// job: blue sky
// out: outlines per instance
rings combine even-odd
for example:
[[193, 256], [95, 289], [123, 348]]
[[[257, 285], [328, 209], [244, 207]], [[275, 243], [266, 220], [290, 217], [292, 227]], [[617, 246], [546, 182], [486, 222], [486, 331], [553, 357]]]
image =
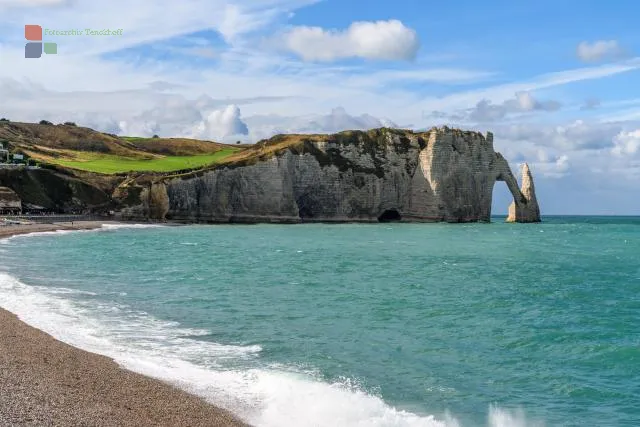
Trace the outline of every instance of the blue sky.
[[[637, 21], [640, 6], [630, 1], [593, 2], [577, 1], [469, 1], [445, 2], [398, 0], [394, 2], [349, 0], [137, 0], [0, 0], [0, 115], [16, 120], [71, 121], [118, 134], [184, 136], [228, 141], [253, 141], [283, 132], [333, 132], [345, 129], [397, 126], [420, 129], [442, 124], [495, 133], [496, 146], [515, 168], [526, 160], [535, 176], [543, 213], [640, 214], [640, 200], [637, 196], [640, 179], [640, 37]], [[50, 30], [124, 28], [122, 37], [55, 36], [48, 39], [58, 43], [58, 54], [30, 61], [24, 58], [23, 24], [39, 24]], [[506, 190], [496, 188], [495, 213], [506, 211]]]

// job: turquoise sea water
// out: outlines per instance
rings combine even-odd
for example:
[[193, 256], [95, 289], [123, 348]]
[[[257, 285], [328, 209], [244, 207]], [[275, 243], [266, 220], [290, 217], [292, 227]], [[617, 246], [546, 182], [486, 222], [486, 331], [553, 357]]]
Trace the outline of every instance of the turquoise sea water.
[[7, 239], [0, 246], [0, 306], [16, 313], [24, 320], [71, 344], [111, 356], [125, 367], [170, 381], [232, 410], [258, 426], [636, 426], [640, 425], [640, 218], [550, 217], [542, 224], [438, 224], [259, 225], [111, 228], [96, 232], [56, 233]]

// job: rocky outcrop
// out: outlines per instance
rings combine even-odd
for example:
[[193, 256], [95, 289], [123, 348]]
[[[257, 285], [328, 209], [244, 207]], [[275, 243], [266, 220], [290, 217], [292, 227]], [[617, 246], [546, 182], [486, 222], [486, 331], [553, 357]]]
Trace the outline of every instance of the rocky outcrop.
[[382, 128], [366, 132], [352, 131], [320, 136], [280, 136], [256, 145], [252, 152], [237, 160], [214, 168], [139, 185], [133, 204], [122, 210], [122, 218], [135, 219], [154, 218], [196, 222], [243, 222], [378, 221], [469, 222], [490, 220], [493, 187], [496, 181], [505, 181], [518, 206], [526, 205], [528, 199], [520, 190], [506, 160], [493, 149], [493, 135], [449, 129], [445, 127], [419, 133]]
[[535, 192], [533, 178], [528, 165], [525, 163], [522, 169], [522, 183], [521, 192], [524, 199], [517, 202], [515, 199], [509, 207], [507, 222], [516, 222], [523, 223], [540, 222], [540, 211]]
[[22, 203], [20, 197], [14, 191], [7, 187], [0, 187], [0, 214], [19, 214], [22, 210]]
[[47, 211], [63, 213], [70, 213], [75, 212], [79, 213], [102, 212], [112, 209], [112, 201], [110, 192], [83, 179], [48, 169], [30, 169], [22, 168], [0, 169], [0, 186], [8, 187], [15, 192], [22, 201], [23, 209], [28, 210], [31, 205]]
[[169, 210], [169, 199], [167, 193], [167, 188], [165, 184], [161, 182], [154, 182], [153, 179], [147, 176], [143, 176], [138, 182], [135, 177], [125, 180], [115, 190], [113, 196], [124, 207], [119, 213], [120, 218], [126, 220], [138, 220], [143, 219], [147, 220], [164, 221]]
[[148, 210], [150, 219], [159, 220], [163, 220], [169, 211], [169, 199], [167, 194], [167, 190], [165, 185], [161, 183], [153, 183], [149, 186], [148, 193]]

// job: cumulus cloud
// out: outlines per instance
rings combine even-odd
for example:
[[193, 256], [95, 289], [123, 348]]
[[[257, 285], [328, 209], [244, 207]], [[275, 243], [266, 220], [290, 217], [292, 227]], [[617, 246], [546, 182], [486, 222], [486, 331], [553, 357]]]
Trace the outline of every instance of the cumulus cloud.
[[564, 154], [551, 157], [545, 152], [544, 156], [536, 161], [530, 162], [530, 166], [538, 173], [545, 177], [555, 179], [562, 178], [569, 174], [570, 165], [569, 162], [569, 155]]
[[147, 137], [157, 134], [165, 137], [186, 136], [203, 120], [203, 113], [211, 104], [201, 105], [202, 99], [188, 100], [178, 96], [169, 96], [163, 95], [149, 101], [155, 106], [142, 110], [141, 112], [117, 110], [106, 113], [118, 123], [118, 129], [110, 131], [106, 129], [112, 129], [113, 120], [103, 120], [96, 112], [79, 117], [76, 121], [79, 124], [85, 124], [105, 132], [114, 133], [122, 135]]
[[614, 139], [614, 143], [615, 145], [612, 150], [613, 153], [618, 156], [632, 156], [640, 152], [640, 129], [626, 132], [623, 131], [616, 135]]
[[383, 60], [411, 60], [415, 58], [419, 47], [418, 35], [414, 30], [407, 27], [400, 21], [396, 20], [363, 22], [354, 22], [345, 30], [328, 30], [318, 27], [299, 26], [293, 28], [283, 35], [285, 48], [308, 61], [332, 61], [337, 59], [355, 57]]
[[605, 59], [614, 59], [622, 57], [624, 55], [624, 51], [616, 40], [602, 40], [591, 43], [584, 41], [577, 46], [576, 52], [579, 59], [586, 62], [590, 62], [599, 61]]
[[[210, 110], [201, 97], [193, 101], [177, 99], [166, 101], [154, 108], [120, 120], [116, 129], [109, 132], [121, 135], [148, 137], [157, 134], [166, 137], [187, 137], [225, 142], [230, 142], [243, 138], [249, 134], [249, 130], [242, 118], [240, 108], [236, 105], [231, 104], [219, 109]], [[99, 130], [107, 132], [107, 129], [113, 129], [113, 120], [95, 120], [95, 117], [87, 117], [88, 124]]]
[[497, 132], [494, 134], [496, 150], [503, 154], [512, 164], [512, 170], [516, 171], [516, 167], [526, 163], [531, 167], [535, 178], [547, 178], [555, 180], [562, 178], [571, 174], [571, 166], [570, 159], [574, 153], [570, 151], [555, 147], [549, 147], [541, 146], [531, 141], [513, 139], [513, 136], [500, 131], [499, 129], [493, 129]]
[[308, 122], [298, 126], [298, 132], [317, 132], [326, 133], [339, 132], [345, 130], [365, 130], [382, 127], [398, 127], [395, 123], [387, 119], [379, 119], [368, 114], [364, 114], [357, 116], [349, 115], [345, 109], [341, 107], [333, 108], [329, 114], [325, 115], [317, 115], [308, 118]]
[[250, 116], [245, 119], [251, 130], [251, 139], [256, 140], [270, 137], [276, 134], [285, 133], [334, 133], [346, 130], [365, 130], [383, 127], [399, 127], [393, 121], [383, 118], [377, 118], [368, 114], [357, 115], [351, 115], [343, 107], [337, 107], [327, 114], [316, 114], [297, 116], [260, 115]]
[[539, 123], [495, 126], [494, 131], [496, 149], [504, 154], [507, 159], [518, 162], [526, 162], [535, 167], [536, 174], [551, 179], [563, 178], [569, 175], [577, 177], [586, 186], [584, 191], [593, 191], [589, 186], [608, 186], [612, 181], [605, 183], [605, 181], [617, 179], [617, 184], [611, 185], [611, 189], [622, 187], [633, 187], [640, 177], [640, 122], [588, 122], [577, 120], [570, 123], [561, 125], [543, 124]]
[[132, 136], [149, 137], [155, 134], [160, 133], [160, 127], [158, 123], [153, 121], [146, 122], [138, 121], [127, 121], [123, 120], [118, 123], [118, 128], [114, 133], [127, 136]]
[[553, 148], [566, 151], [587, 150], [585, 151], [607, 149], [613, 147], [613, 137], [622, 130], [622, 123], [609, 123], [587, 122], [580, 120], [576, 120], [567, 124], [560, 125], [548, 124], [520, 124], [496, 126], [494, 130], [495, 134], [512, 141], [532, 143], [539, 147]]
[[329, 114], [315, 114], [299, 116], [257, 115], [242, 117], [239, 106], [231, 105], [215, 110], [207, 110], [207, 97], [203, 96], [193, 101], [166, 101], [154, 108], [120, 121], [97, 115], [86, 115], [78, 123], [106, 132], [131, 136], [150, 136], [157, 134], [166, 137], [187, 137], [227, 142], [234, 142], [238, 140], [245, 142], [253, 142], [283, 133], [332, 133], [348, 130], [364, 130], [383, 127], [399, 127], [392, 120], [377, 118], [368, 114], [351, 115], [342, 107], [334, 108]]
[[481, 100], [472, 108], [449, 114], [438, 111], [432, 111], [431, 117], [459, 122], [469, 121], [474, 122], [491, 122], [503, 119], [510, 114], [531, 112], [538, 111], [557, 111], [562, 106], [559, 102], [551, 100], [541, 101], [537, 99], [528, 91], [523, 91], [515, 93], [515, 98], [507, 100], [498, 104], [494, 104], [490, 101], [486, 99]]
[[234, 105], [229, 105], [223, 109], [211, 111], [197, 127], [193, 136], [209, 139], [224, 141], [231, 137], [249, 135], [249, 130], [246, 124], [241, 117], [240, 107]]

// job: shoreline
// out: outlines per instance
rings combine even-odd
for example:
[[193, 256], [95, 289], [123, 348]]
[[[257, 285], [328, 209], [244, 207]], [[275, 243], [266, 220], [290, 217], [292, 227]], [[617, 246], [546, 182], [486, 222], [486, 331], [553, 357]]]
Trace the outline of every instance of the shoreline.
[[7, 238], [20, 235], [43, 232], [50, 232], [62, 230], [71, 231], [91, 230], [101, 228], [103, 224], [118, 224], [118, 222], [110, 221], [75, 221], [71, 222], [58, 222], [52, 223], [38, 222], [34, 222], [26, 224], [18, 224], [4, 225], [0, 226], [0, 238]]
[[[0, 425], [69, 426], [87, 425], [98, 426], [138, 426], [142, 425], [165, 426], [250, 426], [228, 411], [217, 407], [196, 396], [165, 382], [124, 369], [109, 357], [79, 349], [56, 339], [50, 335], [25, 323], [12, 313], [0, 307], [0, 397]], [[37, 224], [14, 224], [0, 227], [0, 238], [33, 233], [63, 230], [88, 230], [100, 228], [104, 224], [124, 224], [116, 221], [74, 221], [73, 226], [69, 223]]]

